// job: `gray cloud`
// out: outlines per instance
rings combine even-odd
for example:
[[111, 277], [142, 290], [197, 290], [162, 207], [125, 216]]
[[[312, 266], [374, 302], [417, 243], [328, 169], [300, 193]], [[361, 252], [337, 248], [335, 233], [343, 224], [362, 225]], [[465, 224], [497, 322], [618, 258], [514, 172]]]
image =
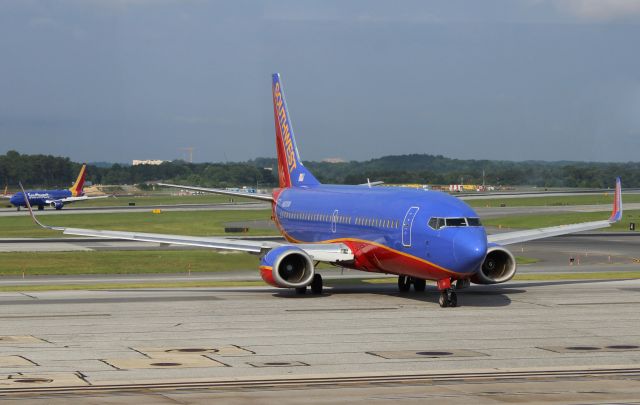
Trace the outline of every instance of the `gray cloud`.
[[336, 156], [348, 159], [365, 159], [391, 153], [431, 153], [467, 158], [637, 160], [635, 146], [640, 127], [640, 56], [636, 50], [640, 27], [636, 24], [602, 24], [603, 20], [578, 14], [577, 3], [545, 0], [451, 0], [390, 2], [379, 0], [327, 1], [153, 1], [7, 0], [0, 3], [0, 153], [13, 148], [25, 153], [52, 153], [68, 155], [76, 160], [125, 161], [140, 157], [169, 159], [179, 156], [178, 147], [195, 146], [198, 160], [237, 160], [274, 155], [270, 73], [282, 72], [294, 128], [303, 157], [315, 160]]
[[561, 10], [570, 13], [579, 18], [589, 21], [597, 21], [601, 22], [619, 20], [628, 20], [640, 18], [640, 1], [636, 0], [551, 0], [554, 5]]

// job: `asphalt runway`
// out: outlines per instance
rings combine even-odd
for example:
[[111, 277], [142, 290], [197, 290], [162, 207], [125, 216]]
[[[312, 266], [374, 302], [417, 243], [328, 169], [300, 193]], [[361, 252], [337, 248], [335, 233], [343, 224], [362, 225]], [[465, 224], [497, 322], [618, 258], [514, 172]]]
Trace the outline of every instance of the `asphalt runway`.
[[0, 398], [6, 403], [62, 404], [67, 403], [211, 403], [214, 399], [234, 403], [334, 403], [343, 401], [389, 403], [393, 402], [488, 403], [502, 402], [591, 403], [638, 401], [640, 393], [640, 280], [519, 282], [496, 286], [475, 286], [458, 294], [462, 307], [446, 309], [438, 307], [435, 287], [421, 293], [398, 294], [394, 285], [341, 286], [330, 289], [323, 296], [301, 296], [271, 288], [225, 288], [0, 293]]
[[[437, 305], [438, 291], [430, 285], [425, 293], [398, 294], [394, 283], [339, 285], [328, 288], [323, 296], [300, 296], [270, 287], [31, 292], [0, 292], [0, 399], [5, 403], [67, 404], [115, 404], [210, 403], [216, 400], [233, 403], [276, 403], [281, 404], [355, 402], [458, 403], [530, 402], [545, 403], [637, 403], [640, 393], [640, 280], [578, 280], [542, 282], [511, 282], [496, 286], [474, 286], [458, 293], [460, 308], [442, 309]], [[639, 271], [638, 246], [640, 234], [587, 233], [535, 241], [510, 246], [515, 255], [539, 258], [539, 263], [520, 266], [519, 273]], [[84, 276], [53, 276], [0, 279], [0, 286], [32, 285], [54, 283], [73, 284], [217, 280], [258, 280], [257, 269], [240, 269], [233, 273]], [[14, 242], [5, 245], [76, 245], [84, 249], [167, 249], [158, 245], [77, 238], [72, 241]], [[352, 271], [322, 270], [325, 279], [366, 277], [370, 274]]]

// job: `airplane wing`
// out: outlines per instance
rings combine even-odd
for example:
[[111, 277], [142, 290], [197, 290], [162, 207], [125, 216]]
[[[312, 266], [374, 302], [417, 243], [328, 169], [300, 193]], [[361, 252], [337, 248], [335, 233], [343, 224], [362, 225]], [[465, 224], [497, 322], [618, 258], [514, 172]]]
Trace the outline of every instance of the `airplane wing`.
[[268, 194], [255, 193], [239, 192], [220, 189], [189, 186], [169, 184], [163, 183], [157, 183], [157, 185], [165, 187], [170, 187], [198, 191], [207, 192], [225, 195], [255, 199], [259, 200], [273, 202], [273, 197]]
[[80, 201], [84, 201], [89, 200], [106, 198], [111, 197], [108, 195], [104, 195], [106, 196], [94, 196], [90, 197], [88, 196], [70, 197], [58, 199], [53, 199], [45, 200], [46, 204], [50, 204], [54, 202], [60, 202], [65, 204]]
[[360, 186], [366, 186], [370, 187], [379, 185], [384, 184], [384, 181], [374, 181], [372, 182], [367, 179], [368, 182], [366, 183], [357, 184]]
[[621, 180], [617, 177], [612, 214], [608, 220], [593, 221], [589, 222], [526, 230], [494, 234], [487, 237], [489, 243], [495, 243], [503, 245], [507, 245], [517, 243], [578, 232], [606, 228], [619, 221], [622, 217]]
[[[219, 237], [203, 237], [179, 235], [116, 231], [50, 226], [41, 223], [36, 217], [27, 198], [27, 207], [32, 218], [36, 224], [43, 228], [62, 232], [67, 235], [72, 235], [105, 238], [112, 238], [139, 241], [202, 247], [217, 249], [240, 251], [261, 255], [276, 247], [286, 245], [278, 242], [234, 239]], [[295, 244], [295, 246], [305, 251], [314, 261], [327, 262], [349, 261], [354, 259], [354, 255], [346, 245], [339, 243], [326, 243], [324, 244]]]

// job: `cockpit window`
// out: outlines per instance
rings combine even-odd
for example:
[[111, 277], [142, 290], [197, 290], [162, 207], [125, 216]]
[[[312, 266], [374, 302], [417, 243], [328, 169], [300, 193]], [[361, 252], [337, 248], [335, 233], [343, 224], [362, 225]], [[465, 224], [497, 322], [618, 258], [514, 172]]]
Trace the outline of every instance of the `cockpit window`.
[[445, 221], [446, 226], [453, 227], [458, 227], [467, 226], [467, 224], [465, 220], [465, 218], [446, 218]]
[[431, 217], [429, 220], [428, 225], [433, 229], [439, 229], [438, 224], [437, 226], [438, 220], [439, 219], [435, 217]]
[[429, 227], [435, 230], [440, 229], [444, 227], [457, 227], [478, 226], [482, 226], [479, 218], [472, 217], [468, 218], [449, 218], [435, 217], [431, 217], [428, 222]]
[[479, 218], [467, 218], [468, 227], [469, 226], [482, 226], [481, 222]]

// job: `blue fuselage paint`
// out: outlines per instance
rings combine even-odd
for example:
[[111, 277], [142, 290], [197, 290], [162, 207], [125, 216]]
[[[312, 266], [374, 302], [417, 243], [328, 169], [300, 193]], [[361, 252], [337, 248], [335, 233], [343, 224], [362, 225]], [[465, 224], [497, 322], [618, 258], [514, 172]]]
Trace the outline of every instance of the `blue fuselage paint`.
[[[32, 191], [25, 191], [29, 199], [29, 202], [32, 207], [39, 207], [48, 205], [47, 201], [53, 201], [71, 197], [73, 193], [69, 190], [30, 190]], [[23, 192], [18, 192], [11, 197], [9, 201], [13, 205], [17, 207], [27, 207]]]
[[481, 226], [444, 227], [436, 230], [427, 225], [431, 217], [448, 218], [479, 218], [475, 211], [461, 200], [442, 192], [404, 188], [386, 187], [320, 185], [308, 188], [288, 188], [280, 190], [274, 208], [274, 215], [282, 231], [290, 240], [298, 242], [319, 242], [353, 240], [369, 242], [389, 248], [393, 251], [429, 262], [464, 277], [477, 272], [485, 257], [487, 250], [487, 238], [485, 229]]

